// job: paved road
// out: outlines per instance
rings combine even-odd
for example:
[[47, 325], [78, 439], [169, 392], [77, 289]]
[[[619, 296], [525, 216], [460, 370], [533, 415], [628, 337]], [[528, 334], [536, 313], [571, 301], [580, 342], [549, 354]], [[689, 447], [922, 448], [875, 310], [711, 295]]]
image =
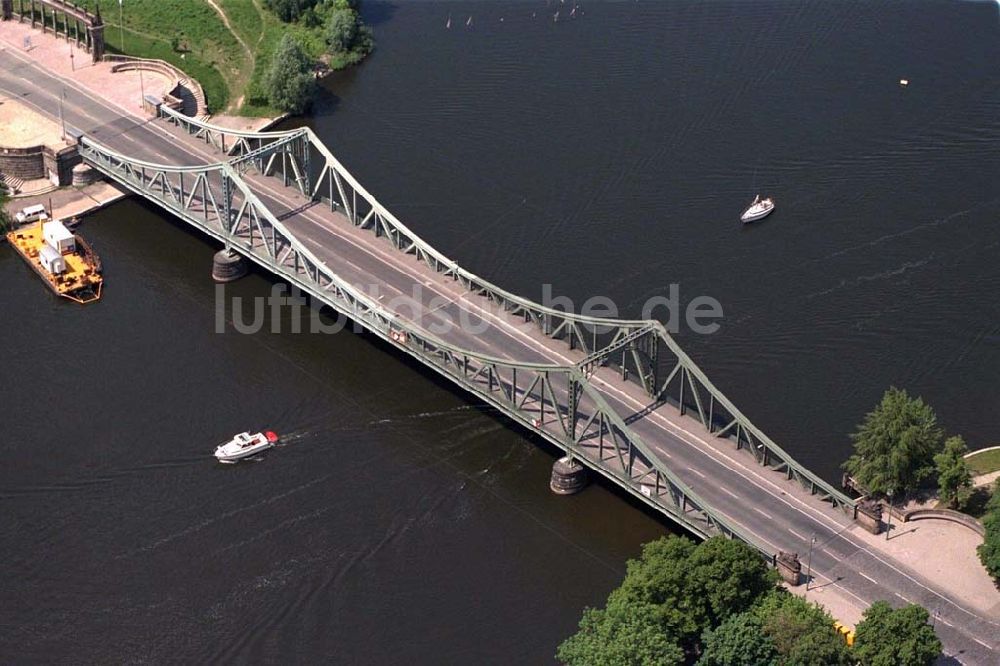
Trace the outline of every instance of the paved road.
[[[834, 586], [863, 607], [880, 598], [899, 604], [911, 601], [939, 611], [937, 628], [948, 653], [969, 664], [994, 664], [1000, 624], [978, 612], [882, 552], [873, 551], [857, 534], [858, 528], [846, 516], [813, 498], [782, 476], [756, 465], [751, 455], [733, 450], [729, 441], [711, 437], [698, 422], [682, 416], [669, 404], [647, 411], [648, 399], [637, 385], [619, 381], [613, 371], [602, 368], [591, 380], [611, 406], [622, 418], [649, 412], [631, 422], [630, 426], [684, 482], [731, 521], [754, 533], [765, 548], [806, 554], [813, 534], [818, 539], [811, 558], [815, 584]], [[375, 285], [386, 303], [403, 296], [413, 299], [395, 304], [396, 315], [424, 328], [463, 317], [488, 324], [484, 332], [475, 335], [458, 326], [439, 336], [451, 343], [494, 356], [527, 362], [579, 362], [581, 354], [539, 334], [532, 326], [488, 308], [484, 299], [461, 292], [459, 284], [433, 271], [322, 206], [308, 206], [306, 199], [272, 179], [250, 177], [259, 196], [276, 214], [298, 211], [282, 220], [311, 251], [353, 285]], [[39, 69], [16, 53], [0, 50], [0, 90], [58, 120], [60, 91], [66, 90], [63, 104], [65, 121], [113, 150], [147, 161], [192, 166], [219, 160], [211, 148], [160, 122], [131, 117], [80, 88]]]

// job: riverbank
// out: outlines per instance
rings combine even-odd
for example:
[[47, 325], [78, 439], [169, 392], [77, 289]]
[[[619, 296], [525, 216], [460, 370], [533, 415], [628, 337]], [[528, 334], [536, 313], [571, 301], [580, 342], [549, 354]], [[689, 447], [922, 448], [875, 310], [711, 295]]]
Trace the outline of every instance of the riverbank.
[[977, 479], [976, 485], [981, 485], [988, 482], [982, 480], [986, 476], [1000, 472], [1000, 446], [992, 446], [968, 453], [964, 457], [970, 469]]
[[130, 196], [128, 191], [113, 183], [101, 181], [80, 187], [68, 187], [49, 190], [12, 199], [4, 207], [7, 213], [12, 216], [18, 211], [26, 207], [38, 204], [44, 205], [53, 219], [69, 220], [82, 217]]
[[[302, 2], [303, 14], [297, 21], [285, 22], [259, 0], [163, 0], [156, 3], [142, 4], [140, 9], [129, 9], [125, 2], [120, 12], [106, 10], [105, 41], [110, 52], [166, 61], [200, 82], [204, 88], [210, 111], [240, 116], [273, 116], [281, 112], [270, 105], [263, 81], [272, 61], [272, 54], [283, 36], [290, 33], [316, 62], [318, 74], [328, 69], [341, 69], [357, 62], [370, 51], [370, 47], [362, 51], [352, 48], [346, 53], [331, 53], [327, 38], [327, 8], [321, 11]], [[87, 10], [94, 11], [99, 0], [78, 0]]]
[[[82, 217], [130, 195], [123, 187], [102, 180], [82, 185], [60, 187], [52, 183], [53, 174], [42, 162], [42, 151], [53, 154], [67, 151], [69, 147], [53, 109], [41, 107], [29, 97], [24, 98], [0, 92], [0, 148], [6, 161], [0, 164], [0, 170], [8, 180], [16, 183], [5, 209], [12, 215], [26, 206], [44, 204], [53, 218], [68, 219]], [[89, 91], [121, 109], [124, 114], [147, 120], [138, 102], [144, 94], [162, 98], [177, 82], [158, 70], [143, 70], [141, 79], [137, 70], [115, 71], [114, 62], [73, 62], [69, 57], [71, 47], [57, 36], [32, 28], [27, 23], [0, 22], [0, 48], [27, 64], [37, 64], [64, 79], [68, 91], [77, 88]], [[269, 128], [285, 119], [287, 113], [268, 117], [216, 116], [212, 120], [221, 126], [250, 130], [261, 130]], [[29, 37], [32, 48], [26, 51], [21, 47]], [[67, 95], [65, 104], [72, 104], [71, 96]], [[25, 155], [15, 155], [20, 150]]]

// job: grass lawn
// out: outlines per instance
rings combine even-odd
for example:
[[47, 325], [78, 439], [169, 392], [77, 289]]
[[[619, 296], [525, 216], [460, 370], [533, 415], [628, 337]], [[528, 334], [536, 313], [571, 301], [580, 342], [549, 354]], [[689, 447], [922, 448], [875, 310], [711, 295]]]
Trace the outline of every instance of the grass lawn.
[[[198, 80], [204, 87], [210, 110], [215, 113], [224, 110], [234, 99], [232, 92], [241, 90], [248, 79], [250, 66], [246, 52], [225, 25], [219, 15], [208, 3], [197, 0], [130, 0], [124, 3], [124, 49], [121, 43], [118, 7], [113, 3], [103, 2], [102, 13], [105, 23], [105, 41], [110, 51], [143, 57], [161, 59], [173, 64]], [[93, 12], [98, 0], [77, 0], [78, 4]], [[177, 40], [178, 49], [174, 50], [173, 37]]]
[[971, 455], [966, 460], [974, 474], [979, 475], [984, 474], [1000, 470], [1000, 449], [989, 451]]
[[[205, 0], [126, 0], [122, 14], [112, 1], [103, 2], [102, 14], [105, 24], [105, 41], [109, 52], [163, 60], [172, 64], [197, 80], [204, 89], [210, 112], [270, 117], [281, 113], [268, 105], [261, 83], [270, 66], [272, 54], [284, 34], [293, 34], [313, 58], [319, 59], [326, 51], [323, 27], [309, 28], [297, 23], [285, 24], [263, 6], [263, 0], [214, 0], [230, 24]], [[330, 64], [335, 68], [350, 65], [359, 57], [331, 57]], [[93, 13], [99, 0], [76, 0], [78, 4]]]
[[[184, 54], [175, 52], [167, 42], [142, 35], [131, 33], [126, 29], [124, 54], [166, 61], [177, 67], [196, 80], [202, 85], [210, 111], [214, 113], [225, 109], [230, 100], [230, 88], [220, 72], [210, 64], [191, 53]], [[107, 45], [109, 52], [122, 53], [116, 34], [113, 44], [109, 39]]]

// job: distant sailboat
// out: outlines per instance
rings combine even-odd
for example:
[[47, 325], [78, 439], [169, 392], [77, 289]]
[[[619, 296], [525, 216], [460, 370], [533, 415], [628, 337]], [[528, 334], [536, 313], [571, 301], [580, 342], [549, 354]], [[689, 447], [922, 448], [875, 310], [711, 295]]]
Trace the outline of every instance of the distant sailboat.
[[559, 17], [559, 11], [557, 10], [554, 15], [554, 22], [557, 22]]
[[446, 23], [446, 29], [450, 29], [451, 27], [452, 20], [450, 14], [449, 16]]
[[470, 15], [466, 23], [467, 28], [472, 26], [473, 19], [471, 15]]

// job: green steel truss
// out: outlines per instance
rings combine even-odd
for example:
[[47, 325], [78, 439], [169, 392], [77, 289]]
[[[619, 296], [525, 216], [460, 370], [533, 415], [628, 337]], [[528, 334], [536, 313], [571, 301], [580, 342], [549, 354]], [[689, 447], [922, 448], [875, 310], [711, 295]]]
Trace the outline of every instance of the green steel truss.
[[[372, 333], [451, 380], [702, 537], [723, 534], [745, 540], [771, 556], [775, 555], [753, 535], [729, 520], [685, 485], [627, 424], [642, 414], [620, 414], [609, 405], [593, 376], [599, 371], [640, 385], [651, 402], [647, 412], [667, 402], [699, 421], [706, 430], [751, 453], [759, 464], [797, 481], [819, 498], [850, 512], [856, 502], [798, 463], [745, 417], [689, 358], [659, 321], [593, 318], [550, 308], [508, 292], [459, 266], [403, 225], [352, 177], [308, 127], [282, 132], [241, 132], [219, 128], [161, 107], [160, 116], [209, 144], [218, 155], [218, 162], [187, 167], [153, 164], [119, 154], [84, 136], [80, 138], [80, 153], [87, 162], [132, 191], [156, 203], [368, 329]], [[457, 347], [387, 312], [380, 303], [336, 275], [305, 246], [260, 199], [246, 173], [269, 176], [346, 216], [355, 225], [389, 241], [398, 252], [409, 254], [520, 320], [531, 323], [544, 335], [578, 351], [579, 362], [564, 365], [516, 362]]]

